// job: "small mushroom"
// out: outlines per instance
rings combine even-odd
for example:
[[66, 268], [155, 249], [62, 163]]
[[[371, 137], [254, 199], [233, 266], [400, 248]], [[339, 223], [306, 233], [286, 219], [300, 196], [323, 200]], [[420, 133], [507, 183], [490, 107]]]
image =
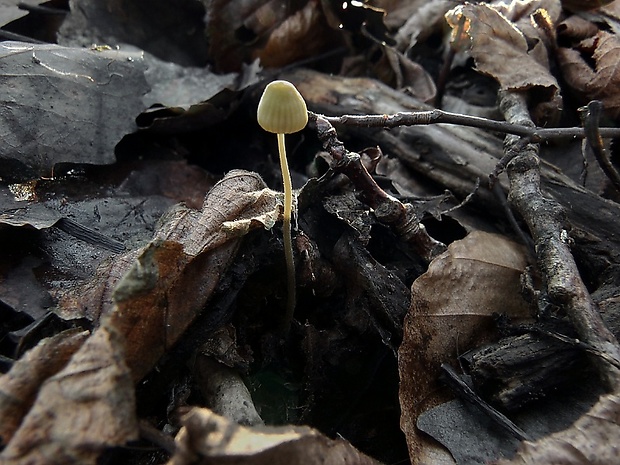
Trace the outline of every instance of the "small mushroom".
[[288, 290], [286, 316], [284, 322], [284, 327], [287, 334], [292, 321], [296, 300], [296, 294], [295, 271], [291, 230], [291, 222], [293, 203], [293, 192], [290, 174], [287, 161], [284, 135], [300, 131], [306, 126], [308, 119], [307, 107], [303, 98], [294, 85], [287, 81], [277, 80], [268, 84], [265, 89], [258, 105], [257, 118], [259, 125], [266, 131], [277, 134], [280, 163], [282, 174], [284, 190], [284, 201], [283, 224], [284, 248], [288, 280], [287, 284]]

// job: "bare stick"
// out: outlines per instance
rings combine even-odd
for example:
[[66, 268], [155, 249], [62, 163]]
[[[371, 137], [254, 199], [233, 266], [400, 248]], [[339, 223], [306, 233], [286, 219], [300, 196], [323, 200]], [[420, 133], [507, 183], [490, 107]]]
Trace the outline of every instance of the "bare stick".
[[[507, 172], [510, 184], [509, 202], [521, 215], [526, 222], [534, 240], [538, 265], [545, 280], [548, 295], [553, 302], [565, 310], [581, 339], [598, 351], [608, 354], [616, 363], [611, 365], [602, 357], [593, 357], [595, 365], [608, 390], [620, 387], [620, 371], [616, 364], [620, 359], [620, 347], [616, 339], [603, 322], [597, 308], [580, 276], [573, 256], [570, 250], [568, 234], [565, 224], [565, 213], [560, 205], [552, 199], [543, 196], [540, 185], [540, 161], [538, 155], [538, 144], [527, 144], [507, 165]], [[500, 95], [500, 108], [507, 120], [521, 126], [533, 125], [528, 112], [524, 96], [517, 93], [505, 92]], [[507, 153], [519, 142], [519, 137], [507, 136], [504, 145]]]
[[[434, 109], [435, 110], [412, 112], [401, 112], [391, 115], [344, 115], [336, 117], [325, 117], [326, 120], [333, 124], [338, 124], [365, 127], [375, 127], [392, 128], [402, 126], [425, 125], [441, 123], [456, 124], [463, 126], [474, 127], [509, 134], [528, 137], [534, 142], [558, 139], [585, 138], [585, 129], [576, 127], [572, 128], [544, 128], [533, 126], [528, 126], [505, 121], [498, 121], [485, 118], [465, 115]], [[605, 138], [620, 137], [620, 128], [611, 128], [599, 128], [600, 135]]]
[[620, 193], [620, 175], [611, 163], [607, 155], [600, 132], [599, 122], [603, 107], [602, 102], [594, 100], [587, 105], [586, 110], [581, 115], [584, 126], [587, 141], [591, 148], [600, 167], [610, 180], [615, 189]]

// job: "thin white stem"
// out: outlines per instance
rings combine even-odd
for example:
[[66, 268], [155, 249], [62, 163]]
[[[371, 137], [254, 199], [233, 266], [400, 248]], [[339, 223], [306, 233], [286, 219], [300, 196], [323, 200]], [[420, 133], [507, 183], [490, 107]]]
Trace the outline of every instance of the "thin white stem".
[[285, 332], [288, 333], [293, 317], [296, 301], [296, 293], [295, 270], [292, 241], [291, 222], [292, 215], [293, 193], [291, 178], [286, 157], [286, 154], [284, 134], [278, 133], [277, 136], [281, 169], [284, 189], [283, 237], [284, 241], [284, 249], [287, 272], [287, 304], [284, 324]]

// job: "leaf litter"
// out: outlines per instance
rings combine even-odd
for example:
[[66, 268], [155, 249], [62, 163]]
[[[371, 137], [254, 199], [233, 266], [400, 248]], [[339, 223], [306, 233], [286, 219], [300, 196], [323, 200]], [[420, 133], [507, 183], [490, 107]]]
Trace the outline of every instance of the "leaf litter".
[[[436, 71], [413, 61], [428, 38], [444, 35], [437, 20], [424, 31], [403, 28], [395, 43], [384, 24], [404, 25], [389, 15], [410, 8], [397, 2], [382, 2], [386, 12], [357, 2], [308, 2], [279, 10], [273, 1], [183, 2], [176, 15], [166, 15], [168, 6], [155, 1], [145, 17], [135, 2], [125, 1], [124, 15], [137, 27], [125, 28], [112, 4], [75, 0], [60, 37], [65, 47], [12, 44], [22, 51], [5, 59], [8, 67], [22, 66], [14, 101], [33, 99], [24, 82], [37, 88], [35, 110], [42, 95], [62, 106], [77, 89], [95, 89], [79, 101], [102, 101], [111, 106], [98, 114], [87, 113], [94, 105], [79, 105], [73, 128], [43, 112], [38, 125], [23, 111], [21, 127], [45, 131], [25, 135], [7, 124], [7, 145], [1, 147], [3, 188], [2, 235], [20, 246], [19, 237], [33, 238], [35, 248], [13, 258], [9, 269], [28, 277], [20, 291], [16, 279], [2, 279], [2, 301], [12, 316], [23, 312], [35, 321], [31, 334], [47, 324], [50, 307], [61, 330], [76, 324], [93, 332], [65, 331], [37, 345], [22, 338], [14, 355], [24, 354], [0, 380], [0, 389], [19, 399], [1, 412], [7, 418], [2, 455], [10, 463], [38, 462], [91, 463], [138, 436], [137, 416], [155, 418], [159, 429], [179, 434], [170, 463], [229, 461], [237, 463], [374, 461], [350, 445], [389, 461], [400, 460], [406, 437], [412, 463], [442, 454], [414, 429], [423, 404], [435, 405], [448, 396], [435, 394], [439, 365], [494, 335], [493, 312], [516, 317], [530, 316], [531, 303], [522, 300], [520, 279], [527, 257], [522, 248], [497, 236], [475, 232], [451, 245], [448, 265], [441, 269], [442, 255], [429, 265], [374, 217], [363, 202], [353, 202], [333, 170], [315, 186], [309, 182], [298, 219], [298, 269], [301, 298], [291, 340], [284, 340], [277, 329], [283, 296], [282, 245], [278, 237], [281, 195], [267, 187], [276, 178], [270, 159], [248, 162], [252, 153], [269, 151], [256, 131], [228, 127], [247, 123], [257, 84], [270, 73], [260, 67], [285, 67], [295, 60], [313, 58], [337, 45], [356, 58], [340, 69], [348, 74], [366, 73], [379, 55], [373, 75], [428, 102], [434, 98]], [[465, 17], [467, 45], [460, 53], [472, 55], [476, 70], [496, 80], [503, 91], [525, 93], [539, 124], [555, 124], [567, 107], [553, 62], [557, 60], [562, 77], [580, 97], [602, 99], [609, 117], [616, 118], [614, 98], [615, 21], [613, 5], [587, 12], [578, 32], [559, 21], [577, 17], [555, 0], [463, 5], [445, 15], [455, 29]], [[217, 345], [224, 325], [233, 332], [234, 356], [225, 363], [236, 390], [248, 383], [244, 402], [254, 402], [270, 423], [310, 423], [322, 431], [301, 427], [241, 427], [201, 406], [204, 401], [184, 379], [197, 348], [208, 342]], [[609, 450], [586, 451], [617, 425], [611, 393], [570, 429], [535, 443], [526, 443], [514, 460], [554, 461], [560, 456], [572, 463], [604, 461]], [[55, 190], [73, 183], [79, 188], [104, 166], [124, 170], [142, 156], [153, 157], [124, 180], [134, 197], [121, 202], [137, 221], [135, 229], [124, 229], [125, 221], [97, 226], [104, 204], [114, 205], [121, 188], [92, 194], [66, 207]], [[209, 192], [204, 204], [189, 178], [169, 183], [143, 173], [163, 153], [179, 160], [188, 159], [219, 175], [231, 168], [259, 169], [267, 184], [254, 172], [232, 171]], [[326, 157], [311, 154], [309, 130], [299, 138], [296, 167], [299, 188], [308, 177], [304, 162], [320, 173]], [[89, 245], [62, 245], [63, 221], [76, 219], [99, 238]], [[399, 176], [396, 190], [386, 182], [385, 189], [397, 197], [423, 191], [414, 174]], [[215, 380], [223, 357], [210, 351], [200, 364]], [[554, 35], [531, 20], [542, 7], [548, 26], [564, 31], [554, 48]], [[318, 58], [319, 68], [337, 74], [339, 60]], [[105, 237], [113, 237], [128, 249], [102, 251]], [[70, 267], [81, 250], [90, 255], [91, 263]], [[94, 43], [124, 44], [118, 49], [75, 47]], [[427, 224], [453, 225], [439, 212]], [[405, 439], [394, 433], [400, 410]], [[125, 44], [146, 49], [159, 59], [146, 57]], [[110, 132], [88, 133], [85, 122]], [[165, 216], [162, 212], [180, 199], [191, 205], [173, 207]], [[24, 368], [26, 360], [40, 360], [32, 372]], [[218, 73], [202, 68], [208, 55]], [[121, 83], [116, 94], [98, 87]], [[150, 39], [157, 30], [166, 30], [159, 43]], [[212, 184], [199, 176], [203, 193]], [[243, 154], [233, 153], [234, 143], [244, 147]], [[210, 34], [209, 53], [201, 34]], [[50, 344], [71, 347], [56, 353]], [[29, 194], [20, 202], [14, 198], [17, 192]], [[142, 207], [157, 196], [156, 207]], [[193, 24], [185, 38], [177, 33]], [[167, 164], [170, 174], [181, 165]], [[346, 136], [346, 144], [362, 143]], [[61, 117], [69, 110], [55, 107]], [[30, 287], [39, 289], [26, 299]]]

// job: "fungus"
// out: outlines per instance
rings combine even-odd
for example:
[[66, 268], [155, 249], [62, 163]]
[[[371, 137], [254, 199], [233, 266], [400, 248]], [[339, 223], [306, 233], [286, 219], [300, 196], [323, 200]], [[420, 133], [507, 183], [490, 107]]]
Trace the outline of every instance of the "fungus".
[[307, 107], [303, 98], [296, 88], [289, 81], [277, 80], [268, 84], [265, 89], [258, 105], [257, 118], [259, 125], [266, 131], [277, 134], [280, 163], [283, 181], [284, 195], [283, 229], [284, 249], [287, 272], [287, 305], [284, 326], [287, 333], [292, 321], [296, 300], [295, 268], [292, 243], [291, 222], [293, 207], [293, 192], [290, 174], [287, 161], [284, 135], [300, 131], [306, 126], [308, 119]]

